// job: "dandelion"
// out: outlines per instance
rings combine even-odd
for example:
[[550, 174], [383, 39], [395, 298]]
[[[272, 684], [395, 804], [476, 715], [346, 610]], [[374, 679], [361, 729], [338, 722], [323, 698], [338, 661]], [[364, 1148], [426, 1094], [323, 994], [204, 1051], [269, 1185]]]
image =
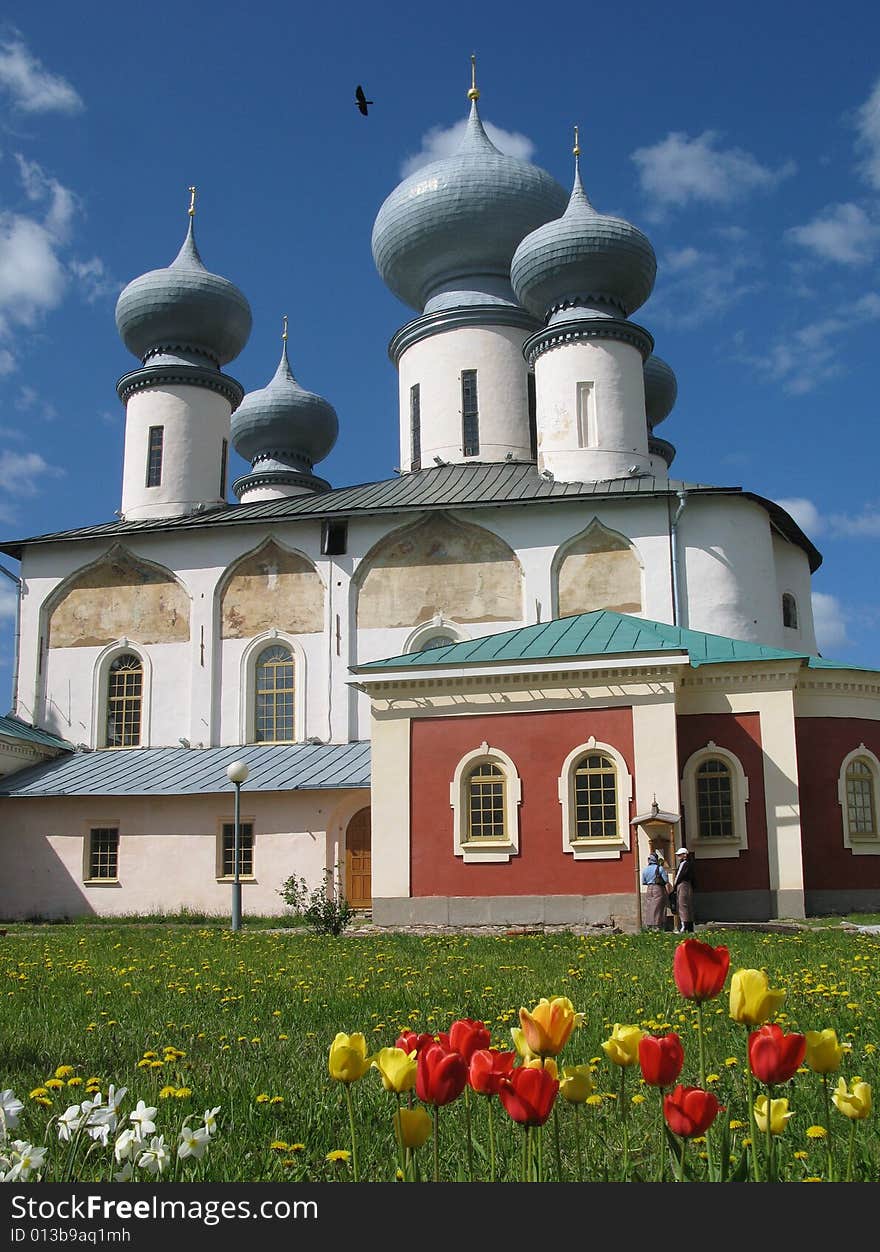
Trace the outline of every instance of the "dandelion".
[[77, 1087], [83, 1085], [83, 1078], [76, 1076], [67, 1079], [67, 1087]]
[[818, 1125], [810, 1125], [806, 1131], [806, 1136], [811, 1139], [825, 1139], [828, 1133], [825, 1127]]
[[269, 1103], [271, 1097], [266, 1093], [259, 1093], [255, 1098], [255, 1103], [260, 1104]]
[[289, 1151], [289, 1146], [285, 1141], [275, 1140], [269, 1144], [270, 1151], [285, 1152]]
[[191, 1088], [185, 1086], [175, 1089], [174, 1096], [177, 1099], [185, 1099], [191, 1096], [192, 1092]]
[[63, 1064], [58, 1066], [54, 1072], [55, 1079], [66, 1079], [73, 1075], [75, 1071], [73, 1066]]
[[271, 1097], [270, 1104], [274, 1105], [283, 1104], [285, 1098], [279, 1095], [274, 1095], [276, 1096]]
[[329, 1152], [325, 1155], [325, 1160], [332, 1163], [346, 1163], [351, 1159], [352, 1153], [347, 1150], [336, 1149]]
[[177, 1089], [174, 1085], [166, 1085], [161, 1088], [159, 1092], [159, 1098], [164, 1099], [174, 1097]]
[[63, 1088], [65, 1084], [61, 1079], [54, 1077], [45, 1080], [45, 1087], [50, 1090], [55, 1090]]
[[48, 1089], [44, 1086], [38, 1086], [32, 1090], [29, 1094], [30, 1099], [38, 1100], [47, 1096], [48, 1096]]

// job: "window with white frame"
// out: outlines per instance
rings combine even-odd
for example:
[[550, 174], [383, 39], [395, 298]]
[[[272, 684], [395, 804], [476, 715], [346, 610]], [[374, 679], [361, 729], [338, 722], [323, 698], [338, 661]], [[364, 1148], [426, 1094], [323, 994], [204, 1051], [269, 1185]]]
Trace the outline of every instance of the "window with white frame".
[[119, 829], [115, 826], [90, 827], [88, 836], [84, 870], [85, 881], [90, 883], [107, 882], [117, 882], [118, 875]]
[[430, 623], [423, 624], [417, 628], [410, 634], [405, 643], [404, 650], [406, 654], [447, 646], [461, 641], [464, 637], [460, 629], [457, 625], [446, 620], [441, 614], [436, 614]]
[[255, 671], [255, 741], [273, 743], [295, 741], [295, 666], [292, 652], [286, 645], [278, 643], [265, 648], [256, 658]]
[[[223, 822], [221, 830], [218, 851], [218, 877], [234, 879], [235, 873], [235, 823]], [[239, 821], [239, 878], [250, 878], [254, 877], [254, 834], [252, 821]]]
[[134, 653], [126, 652], [118, 655], [111, 661], [107, 675], [105, 741], [106, 747], [125, 747], [138, 746], [141, 741], [141, 730], [144, 674], [141, 658]]
[[878, 827], [878, 790], [880, 786], [880, 761], [863, 743], [845, 757], [841, 765], [838, 787], [838, 798], [841, 805], [845, 846], [855, 854], [880, 854], [880, 831]]
[[506, 753], [485, 743], [459, 760], [450, 788], [450, 802], [453, 810], [454, 854], [462, 857], [465, 863], [494, 862], [508, 861], [519, 850], [519, 805], [521, 801], [521, 783], [513, 761]]
[[739, 758], [710, 740], [707, 745], [693, 754], [685, 764], [682, 780], [682, 792], [688, 840], [698, 858], [703, 859], [736, 857], [748, 847], [746, 808], [749, 796], [748, 781]]
[[562, 810], [563, 851], [577, 859], [602, 859], [619, 858], [630, 846], [629, 810], [632, 793], [632, 781], [625, 759], [612, 745], [599, 743], [593, 737], [572, 750], [564, 761], [558, 782], [558, 795]]

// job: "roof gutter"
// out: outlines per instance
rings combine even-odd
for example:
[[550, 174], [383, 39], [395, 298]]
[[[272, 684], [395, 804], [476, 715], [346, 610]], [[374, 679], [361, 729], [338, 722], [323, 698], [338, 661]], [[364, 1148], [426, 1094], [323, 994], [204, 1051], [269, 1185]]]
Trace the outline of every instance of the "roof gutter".
[[681, 625], [680, 596], [680, 578], [678, 554], [678, 526], [679, 520], [687, 504], [688, 493], [684, 489], [676, 492], [679, 503], [670, 524], [671, 576], [672, 610], [672, 624], [676, 626]]
[[22, 579], [0, 564], [0, 572], [17, 585], [17, 595], [14, 640], [13, 671], [12, 703], [10, 713], [16, 714], [18, 699], [18, 686], [21, 628], [21, 615]]

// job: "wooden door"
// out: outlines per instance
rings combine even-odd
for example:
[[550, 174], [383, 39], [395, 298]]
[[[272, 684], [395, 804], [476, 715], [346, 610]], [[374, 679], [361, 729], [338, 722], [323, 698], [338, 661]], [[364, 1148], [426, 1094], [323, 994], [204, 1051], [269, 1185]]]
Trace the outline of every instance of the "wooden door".
[[350, 905], [355, 908], [370, 908], [372, 903], [371, 884], [371, 810], [367, 807], [356, 813], [349, 823], [346, 833], [346, 896]]

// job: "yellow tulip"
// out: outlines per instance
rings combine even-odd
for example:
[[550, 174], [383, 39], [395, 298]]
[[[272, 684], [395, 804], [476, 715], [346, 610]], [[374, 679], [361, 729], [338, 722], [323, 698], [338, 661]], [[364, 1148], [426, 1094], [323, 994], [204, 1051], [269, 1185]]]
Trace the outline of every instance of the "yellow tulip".
[[593, 1092], [594, 1086], [589, 1065], [564, 1066], [560, 1083], [559, 1094], [568, 1102], [574, 1104], [583, 1104]]
[[[784, 1130], [789, 1119], [793, 1116], [793, 1112], [788, 1110], [788, 1099], [775, 1099], [770, 1102], [770, 1134], [779, 1136]], [[754, 1114], [756, 1125], [761, 1133], [766, 1134], [767, 1130], [767, 1095], [762, 1095], [757, 1098], [754, 1108]]]
[[872, 1106], [872, 1094], [870, 1085], [857, 1079], [853, 1080], [851, 1088], [848, 1087], [845, 1079], [841, 1078], [836, 1089], [832, 1094], [833, 1103], [839, 1111], [852, 1120], [861, 1120], [867, 1118], [871, 1112]]
[[349, 1084], [362, 1078], [369, 1069], [373, 1058], [367, 1055], [366, 1038], [361, 1032], [350, 1035], [338, 1032], [330, 1048], [328, 1066], [330, 1075], [334, 1080]]
[[786, 993], [783, 989], [770, 989], [767, 976], [763, 970], [751, 969], [741, 969], [734, 972], [731, 981], [729, 1005], [729, 1014], [732, 1020], [748, 1026], [760, 1026], [773, 1019], [784, 1001]]
[[613, 1032], [610, 1038], [600, 1045], [610, 1061], [625, 1068], [639, 1063], [639, 1043], [645, 1033], [637, 1026], [615, 1024]]
[[431, 1135], [433, 1126], [431, 1116], [424, 1107], [401, 1108], [394, 1114], [393, 1121], [395, 1134], [399, 1142], [407, 1149], [416, 1149], [422, 1146]]
[[838, 1070], [846, 1049], [839, 1044], [835, 1029], [828, 1028], [820, 1032], [806, 1031], [806, 1047], [805, 1060], [807, 1065], [815, 1072], [819, 1074], [825, 1074]]
[[518, 1027], [513, 1027], [510, 1031], [514, 1046], [518, 1054], [524, 1062], [534, 1059], [536, 1054], [530, 1048], [526, 1040], [523, 1030]]
[[552, 1058], [533, 1057], [523, 1061], [523, 1068], [529, 1068], [544, 1069], [549, 1072], [554, 1080], [558, 1081], [559, 1077], [558, 1068], [555, 1060]]
[[573, 1004], [567, 997], [556, 996], [550, 999], [542, 998], [531, 1012], [521, 1007], [519, 1013], [520, 1023], [526, 1044], [533, 1054], [540, 1056], [556, 1056], [562, 1051], [576, 1025], [581, 1024], [584, 1015], [575, 1011]]
[[380, 1073], [385, 1090], [401, 1094], [411, 1091], [415, 1086], [417, 1067], [416, 1053], [408, 1053], [398, 1047], [385, 1047], [375, 1054], [372, 1064]]

